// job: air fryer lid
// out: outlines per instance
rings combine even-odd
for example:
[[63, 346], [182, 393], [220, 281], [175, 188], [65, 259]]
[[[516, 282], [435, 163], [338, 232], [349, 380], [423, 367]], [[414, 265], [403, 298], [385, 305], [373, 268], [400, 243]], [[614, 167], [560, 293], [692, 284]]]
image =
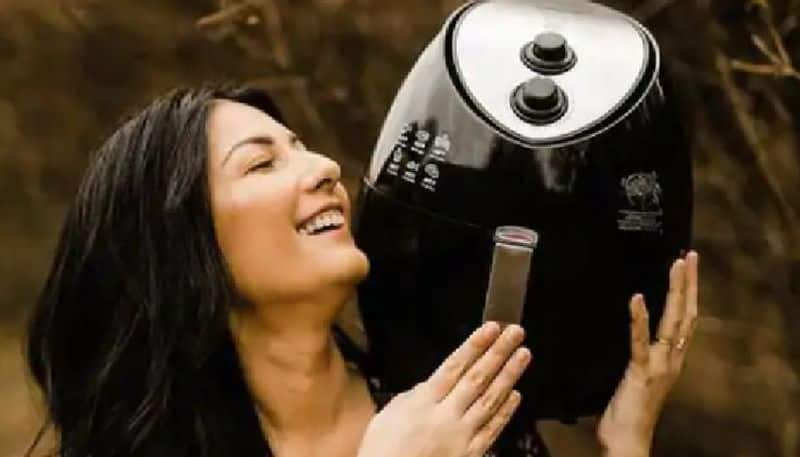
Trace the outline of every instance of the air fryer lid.
[[554, 0], [526, 1], [511, 0], [494, 2], [481, 2], [466, 8], [453, 24], [450, 47], [455, 71], [451, 76], [480, 116], [508, 135], [536, 144], [564, 142], [603, 124], [622, 106], [636, 104], [636, 100], [653, 81], [657, 73], [657, 52], [646, 30], [628, 17], [603, 6], [579, 0]]

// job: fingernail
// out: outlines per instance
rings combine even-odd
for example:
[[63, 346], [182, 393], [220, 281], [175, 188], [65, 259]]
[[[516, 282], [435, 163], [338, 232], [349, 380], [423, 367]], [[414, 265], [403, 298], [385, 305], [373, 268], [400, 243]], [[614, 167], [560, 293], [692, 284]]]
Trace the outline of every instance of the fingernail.
[[519, 348], [516, 353], [516, 357], [518, 362], [523, 365], [528, 363], [530, 361], [531, 357], [531, 353], [529, 349], [524, 347], [523, 348]]
[[499, 324], [493, 321], [489, 321], [484, 323], [481, 329], [484, 336], [491, 338], [494, 338], [499, 332]]
[[644, 295], [640, 293], [638, 293], [633, 296], [631, 307], [632, 318], [639, 318], [643, 317], [643, 312], [641, 311], [645, 308]]
[[513, 326], [509, 325], [504, 330], [501, 338], [509, 344], [516, 345], [519, 339], [518, 332]]

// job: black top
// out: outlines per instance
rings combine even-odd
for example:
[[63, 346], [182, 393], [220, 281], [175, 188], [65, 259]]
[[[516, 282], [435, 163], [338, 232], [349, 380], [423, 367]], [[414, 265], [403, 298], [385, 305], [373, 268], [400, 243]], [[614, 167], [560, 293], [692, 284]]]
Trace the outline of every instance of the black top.
[[[486, 453], [484, 457], [549, 457], [549, 453], [536, 429], [530, 422], [512, 421], [490, 451]], [[366, 379], [368, 388], [379, 412], [393, 397], [396, 393], [386, 391], [383, 387], [379, 376], [369, 363], [369, 359], [365, 353], [339, 329], [335, 328], [334, 333], [339, 348], [345, 360], [353, 364]]]

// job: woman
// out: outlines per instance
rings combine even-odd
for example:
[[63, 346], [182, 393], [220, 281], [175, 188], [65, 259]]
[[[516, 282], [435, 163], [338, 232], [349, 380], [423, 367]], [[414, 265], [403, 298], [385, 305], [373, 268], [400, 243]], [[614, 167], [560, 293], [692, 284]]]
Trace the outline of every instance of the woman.
[[[332, 161], [309, 150], [284, 125], [280, 114], [266, 93], [246, 89], [181, 90], [157, 100], [118, 129], [100, 149], [85, 176], [65, 222], [55, 258], [32, 322], [28, 345], [29, 368], [43, 392], [60, 443], [56, 454], [64, 457], [147, 456], [263, 456], [456, 457], [485, 455], [519, 403], [520, 394], [511, 389], [530, 360], [522, 328], [488, 323], [479, 329], [424, 382], [384, 404], [387, 396], [369, 382], [369, 363], [333, 324], [336, 315], [368, 272], [368, 261], [354, 243], [349, 230], [350, 204], [339, 179], [339, 167]], [[680, 368], [696, 313], [697, 256], [693, 253], [673, 266], [668, 304], [658, 342], [650, 346], [644, 303], [639, 295], [631, 300], [633, 360], [602, 420], [598, 433], [608, 455], [647, 456], [655, 421]]]

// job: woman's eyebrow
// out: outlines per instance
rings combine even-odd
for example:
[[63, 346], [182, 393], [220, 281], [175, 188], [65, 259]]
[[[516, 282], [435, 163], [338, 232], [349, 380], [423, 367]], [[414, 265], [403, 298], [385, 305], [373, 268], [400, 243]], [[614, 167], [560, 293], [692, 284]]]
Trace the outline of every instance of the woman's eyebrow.
[[225, 164], [236, 149], [244, 145], [249, 144], [258, 144], [267, 146], [271, 146], [275, 143], [274, 139], [270, 136], [266, 135], [257, 135], [255, 136], [251, 136], [239, 141], [232, 146], [228, 151], [225, 156], [224, 160], [222, 161], [222, 165], [226, 165]]

